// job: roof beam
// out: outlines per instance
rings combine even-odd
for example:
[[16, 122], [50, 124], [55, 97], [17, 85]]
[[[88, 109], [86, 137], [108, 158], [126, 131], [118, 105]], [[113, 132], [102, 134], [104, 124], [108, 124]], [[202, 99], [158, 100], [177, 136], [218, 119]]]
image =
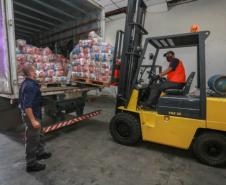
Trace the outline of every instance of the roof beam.
[[22, 33], [16, 33], [16, 37], [30, 38], [32, 38], [32, 36], [31, 35], [27, 35]]
[[21, 7], [37, 13], [45, 16], [60, 22], [64, 22], [64, 20], [59, 18], [53, 17], [55, 16], [49, 15], [49, 14], [39, 10], [33, 8], [23, 4], [16, 1], [14, 1], [14, 5], [15, 4]]
[[62, 33], [67, 32], [71, 30], [76, 29], [80, 27], [82, 27], [86, 25], [92, 24], [98, 21], [98, 19], [91, 19], [93, 20], [86, 21], [82, 23], [75, 26], [69, 27], [67, 28], [54, 33], [46, 35], [46, 36], [39, 38], [39, 40], [41, 40], [49, 38]]
[[15, 33], [19, 32], [20, 33], [25, 33], [31, 35], [33, 35], [35, 33], [32, 31], [25, 30], [17, 27], [15, 29]]
[[55, 40], [53, 40], [49, 42], [42, 43], [41, 46], [48, 45], [54, 42], [56, 42], [64, 40], [73, 38], [74, 36], [78, 36], [82, 35], [87, 34], [91, 31], [95, 31], [95, 32], [99, 30], [98, 28], [93, 28], [95, 29], [92, 29], [82, 32], [75, 34], [77, 35], [72, 35], [61, 38], [59, 38]]
[[94, 6], [96, 7], [94, 8], [99, 8], [101, 11], [104, 7], [100, 4], [99, 5], [100, 1], [98, 4], [95, 0], [86, 0]]
[[38, 32], [42, 31], [41, 30], [36, 28], [32, 28], [28, 26], [23, 25], [16, 23], [15, 24], [16, 27], [20, 27], [20, 28], [33, 31]]
[[170, 0], [172, 1], [167, 1], [168, 8], [169, 7], [170, 7], [182, 4], [189, 3], [194, 1], [198, 1], [196, 0]]
[[30, 37], [32, 37], [32, 34], [26, 33], [24, 33], [21, 31], [16, 30], [18, 31], [14, 34], [19, 35]]
[[15, 21], [18, 22], [24, 23], [38, 27], [42, 28], [47, 30], [51, 28], [49, 28], [40, 24], [37, 24], [33, 22], [24, 20], [25, 19], [15, 18]]
[[123, 8], [116, 9], [112, 11], [111, 11], [105, 13], [105, 17], [108, 18], [111, 16], [119, 15], [120, 14], [125, 13], [126, 15], [127, 11], [127, 7], [121, 7]]
[[85, 15], [90, 12], [87, 12], [84, 10], [80, 8], [74, 4], [67, 0], [60, 0], [61, 2], [69, 6], [69, 7], [73, 7], [74, 8], [80, 12]]
[[39, 21], [40, 22], [53, 26], [55, 26], [55, 24], [44, 20], [39, 18], [25, 13], [18, 11], [15, 10], [14, 13], [20, 15], [21, 15], [28, 18]]
[[39, 0], [32, 0], [35, 2], [41, 5], [54, 11], [61, 14], [69, 17], [73, 19], [78, 19], [76, 17], [72, 16], [72, 15], [65, 12], [51, 5], [46, 3]]

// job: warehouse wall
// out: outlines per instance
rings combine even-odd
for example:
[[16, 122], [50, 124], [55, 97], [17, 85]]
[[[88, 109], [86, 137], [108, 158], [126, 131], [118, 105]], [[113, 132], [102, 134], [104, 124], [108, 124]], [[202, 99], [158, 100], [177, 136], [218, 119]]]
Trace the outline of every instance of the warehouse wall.
[[[156, 36], [172, 34], [180, 33], [184, 33], [190, 31], [190, 26], [195, 23], [199, 24], [202, 30], [210, 30], [211, 34], [206, 43], [206, 50], [207, 78], [214, 74], [226, 74], [226, 59], [225, 55], [226, 51], [226, 25], [225, 21], [226, 15], [226, 0], [219, 0], [215, 1], [211, 0], [199, 0], [197, 1], [180, 5], [173, 7], [167, 11], [166, 6], [157, 7], [159, 11], [150, 11], [150, 7], [148, 11], [145, 28], [149, 31], [149, 36]], [[182, 58], [184, 61], [186, 69], [188, 74], [192, 71], [196, 71], [196, 50], [193, 48], [189, 48], [185, 49], [179, 49], [175, 50], [177, 57]], [[107, 42], [114, 44], [115, 40], [115, 36], [116, 30], [120, 29], [124, 29], [125, 19], [125, 15], [122, 18], [108, 22], [106, 24], [106, 34], [105, 38]], [[162, 56], [158, 59], [161, 64], [166, 65]]]

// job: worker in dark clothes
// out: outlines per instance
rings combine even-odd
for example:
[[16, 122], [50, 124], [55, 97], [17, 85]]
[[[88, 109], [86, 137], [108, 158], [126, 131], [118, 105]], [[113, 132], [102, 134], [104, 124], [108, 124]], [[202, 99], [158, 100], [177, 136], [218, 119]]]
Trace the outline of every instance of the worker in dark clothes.
[[153, 84], [155, 85], [151, 86], [151, 92], [149, 97], [147, 103], [145, 103], [145, 106], [152, 107], [154, 108], [156, 105], [160, 96], [161, 92], [168, 89], [181, 89], [185, 85], [186, 77], [185, 70], [182, 61], [177, 58], [175, 58], [175, 55], [173, 51], [168, 51], [168, 52], [164, 54], [164, 55], [169, 63], [169, 64], [168, 68], [157, 76], [157, 78], [160, 78], [165, 76], [166, 74], [167, 76], [167, 80], [164, 82], [157, 84]]
[[42, 101], [41, 92], [38, 83], [35, 81], [36, 75], [35, 71], [32, 65], [29, 65], [23, 68], [23, 72], [26, 78], [24, 82], [22, 84], [20, 89], [19, 98], [19, 104], [22, 114], [22, 118], [24, 123], [26, 127], [25, 134], [26, 157], [26, 168], [27, 172], [38, 171], [44, 170], [45, 169], [45, 165], [37, 162], [38, 160], [45, 159], [51, 157], [51, 153], [48, 153], [44, 151], [44, 144], [42, 140], [42, 136], [41, 131], [42, 128], [41, 123], [41, 117], [42, 119], [41, 110]]

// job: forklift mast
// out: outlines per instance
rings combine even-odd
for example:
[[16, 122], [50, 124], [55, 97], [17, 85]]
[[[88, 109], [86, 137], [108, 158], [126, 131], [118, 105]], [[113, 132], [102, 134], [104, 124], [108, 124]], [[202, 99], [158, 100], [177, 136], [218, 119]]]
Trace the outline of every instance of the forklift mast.
[[[122, 48], [121, 55], [120, 75], [118, 86], [117, 102], [117, 106], [127, 106], [132, 92], [133, 86], [133, 82], [137, 72], [138, 68], [138, 60], [140, 59], [142, 48], [142, 36], [148, 34], [148, 32], [144, 28], [146, 9], [147, 7], [143, 0], [129, 0], [128, 3], [126, 21], [125, 25], [124, 38], [120, 37], [116, 41], [116, 45], [118, 45]], [[117, 53], [117, 51], [114, 52]], [[114, 60], [115, 63], [115, 57]]]

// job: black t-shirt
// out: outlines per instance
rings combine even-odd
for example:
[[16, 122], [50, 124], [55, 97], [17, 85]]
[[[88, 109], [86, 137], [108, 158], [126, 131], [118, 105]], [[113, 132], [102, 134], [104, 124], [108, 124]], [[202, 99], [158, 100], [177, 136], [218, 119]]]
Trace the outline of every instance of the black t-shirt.
[[171, 61], [173, 62], [170, 62], [169, 67], [171, 67], [173, 71], [175, 71], [180, 61], [178, 60], [180, 59], [175, 58]]

